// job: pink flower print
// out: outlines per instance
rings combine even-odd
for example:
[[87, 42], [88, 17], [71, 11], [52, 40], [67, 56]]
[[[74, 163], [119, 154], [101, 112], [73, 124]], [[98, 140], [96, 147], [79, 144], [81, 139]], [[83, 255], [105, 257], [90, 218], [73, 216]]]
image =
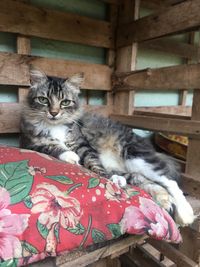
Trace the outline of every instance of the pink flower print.
[[17, 236], [22, 234], [24, 232], [28, 225], [28, 219], [30, 215], [26, 214], [12, 214], [10, 210], [5, 208], [10, 204], [10, 197], [8, 191], [4, 188], [0, 187], [0, 258], [4, 260], [12, 259], [14, 256], [14, 258], [18, 258], [22, 256], [22, 249], [21, 244]]
[[162, 239], [178, 243], [181, 241], [181, 236], [177, 228], [175, 223], [169, 214], [150, 199], [139, 197], [140, 206], [138, 207], [130, 206], [126, 208], [125, 212], [122, 219], [120, 223], [123, 232], [127, 232], [133, 234], [137, 234], [141, 235], [146, 233], [153, 237], [157, 239]]
[[32, 213], [40, 213], [38, 220], [41, 224], [45, 225], [49, 230], [51, 229], [53, 224], [58, 223], [64, 228], [66, 229], [70, 227], [75, 227], [79, 221], [82, 214], [81, 207], [80, 209], [80, 204], [77, 199], [68, 196], [65, 192], [61, 192], [55, 185], [44, 183], [41, 184], [37, 185], [36, 189], [33, 193], [31, 197], [32, 202], [33, 206], [31, 210]]

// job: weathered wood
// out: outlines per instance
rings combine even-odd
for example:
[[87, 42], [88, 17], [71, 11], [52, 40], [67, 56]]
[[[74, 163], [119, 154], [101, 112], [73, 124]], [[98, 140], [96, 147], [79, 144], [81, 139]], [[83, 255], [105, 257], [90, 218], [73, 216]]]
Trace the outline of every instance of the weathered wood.
[[135, 107], [135, 111], [145, 112], [149, 112], [155, 114], [160, 114], [158, 113], [165, 114], [172, 114], [180, 115], [184, 116], [191, 117], [191, 107], [189, 106], [184, 106], [178, 105], [180, 106], [165, 106], [147, 107]]
[[160, 251], [165, 255], [179, 266], [182, 267], [198, 267], [198, 263], [195, 262], [176, 249], [171, 245], [163, 241], [159, 241], [151, 239], [146, 240], [154, 247]]
[[[129, 46], [117, 49], [116, 54], [116, 70], [119, 71], [130, 71], [135, 69], [136, 67], [137, 43], [133, 43], [135, 44], [130, 44]], [[132, 112], [133, 105], [134, 99], [134, 92], [117, 92], [114, 96], [114, 112], [120, 113], [123, 114], [131, 114]], [[122, 23], [129, 22], [134, 19], [138, 19], [139, 15], [139, 12], [140, 0], [126, 0], [121, 4], [124, 4], [120, 7], [119, 14], [119, 23]]]
[[40, 8], [36, 7], [20, 2], [12, 0], [0, 0], [0, 31], [16, 33], [28, 36], [34, 36], [38, 37], [77, 43], [90, 45], [95, 46], [108, 48], [113, 47], [113, 37], [111, 33], [110, 24], [109, 22], [97, 20], [90, 18], [78, 15], [65, 12], [56, 11], [44, 8]]
[[146, 116], [153, 117], [151, 116], [155, 117], [166, 118], [179, 119], [190, 120], [190, 116], [175, 114], [177, 113], [173, 114], [169, 114], [163, 113], [153, 112], [141, 110], [135, 109], [133, 113], [133, 116], [138, 115]]
[[115, 120], [127, 125], [131, 126], [135, 128], [152, 130], [153, 131], [161, 131], [169, 133], [176, 133], [191, 136], [195, 136], [199, 138], [200, 136], [200, 122], [198, 121], [194, 121], [179, 119], [152, 117], [139, 115], [135, 115], [133, 116], [125, 115], [111, 114], [110, 117]]
[[[29, 38], [25, 36], [20, 36], [20, 34], [17, 38], [17, 53], [20, 54], [25, 55], [29, 55], [31, 52], [31, 43], [30, 38]], [[28, 92], [27, 88], [21, 87], [19, 87], [18, 90], [18, 101], [20, 102], [24, 102], [27, 96]]]
[[[22, 106], [22, 104], [18, 103], [0, 103], [0, 133], [19, 133], [20, 117]], [[108, 116], [110, 113], [110, 108], [111, 107], [102, 105], [102, 106], [83, 105], [83, 107], [85, 110], [90, 112], [99, 114], [103, 116]]]
[[199, 178], [197, 178], [186, 173], [183, 173], [182, 176], [182, 180], [181, 187], [185, 193], [189, 194], [191, 196], [199, 198], [200, 192], [200, 183], [198, 179]]
[[139, 42], [156, 38], [185, 31], [188, 31], [193, 29], [197, 29], [200, 25], [200, 14], [199, 12], [200, 8], [200, 4], [199, 0], [193, 0], [191, 1], [187, 1], [162, 10], [158, 13], [140, 19], [136, 21], [132, 21], [131, 23], [126, 23], [119, 25], [117, 35], [117, 46], [119, 47], [128, 45], [134, 42]]
[[[189, 140], [187, 156], [186, 172], [190, 175], [197, 177], [200, 181], [200, 163], [199, 165], [200, 159], [200, 140], [193, 138]], [[193, 98], [192, 115], [192, 119], [200, 122], [200, 104], [199, 106], [200, 100], [200, 92], [195, 90]]]
[[78, 267], [76, 266], [82, 267], [86, 266], [89, 264], [96, 262], [100, 259], [106, 258], [114, 253], [116, 253], [119, 251], [134, 244], [142, 242], [142, 241], [146, 237], [141, 237], [139, 238], [135, 236], [130, 236], [122, 240], [106, 246], [104, 247], [88, 253], [86, 252], [79, 253], [78, 257], [75, 256], [73, 259], [70, 255], [64, 254], [63, 256], [57, 257], [56, 262], [59, 267]]
[[39, 57], [32, 56], [20, 55], [13, 53], [5, 53], [1, 52], [0, 55], [0, 84], [16, 85], [23, 86], [29, 86], [30, 84], [29, 65], [31, 64], [37, 68], [43, 70], [46, 74], [65, 78], [71, 75], [80, 71], [84, 73], [85, 77], [85, 81], [82, 87], [84, 89], [109, 90], [111, 89], [111, 83], [110, 79], [112, 70], [107, 65], [94, 64], [72, 61], [58, 59], [54, 59]]
[[171, 40], [164, 38], [160, 39], [158, 39], [146, 41], [141, 43], [140, 46], [140, 48], [148, 49], [152, 49], [156, 51], [159, 51], [168, 53], [173, 54], [180, 57], [188, 59], [198, 59], [200, 55], [200, 51], [198, 46], [190, 44], [184, 43], [180, 43], [174, 40]]
[[150, 90], [159, 90], [164, 89], [162, 90], [191, 89], [189, 88], [195, 89], [199, 89], [200, 79], [200, 64], [185, 64], [183, 65], [165, 67], [154, 69], [147, 69], [133, 72], [125, 73], [115, 73], [115, 77], [113, 78], [114, 82], [114, 87], [118, 90], [126, 91], [127, 90], [141, 89]]
[[142, 0], [141, 2], [141, 6], [146, 8], [155, 9], [159, 9], [168, 7], [172, 5], [180, 3], [186, 1], [184, 0], [163, 0], [165, 1], [161, 0], [150, 0], [152, 1], [146, 0]]

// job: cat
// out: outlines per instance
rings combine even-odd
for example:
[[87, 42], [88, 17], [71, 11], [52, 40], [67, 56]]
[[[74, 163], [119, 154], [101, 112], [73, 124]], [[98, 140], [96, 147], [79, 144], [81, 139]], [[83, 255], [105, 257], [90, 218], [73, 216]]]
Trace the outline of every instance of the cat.
[[157, 152], [148, 140], [135, 134], [131, 128], [103, 117], [83, 111], [79, 103], [79, 99], [80, 87], [84, 79], [84, 75], [80, 73], [65, 79], [46, 76], [45, 73], [35, 69], [30, 69], [31, 85], [27, 99], [27, 104], [22, 115], [21, 122], [21, 147], [45, 153], [55, 157], [61, 160], [75, 164], [80, 164], [101, 176], [110, 179], [119, 186], [125, 187], [127, 183], [138, 186], [150, 193], [157, 202], [170, 213], [173, 213], [175, 221], [181, 225], [187, 225], [192, 223], [195, 218], [192, 208], [187, 201], [177, 183], [180, 177], [180, 172], [179, 167], [171, 157]]

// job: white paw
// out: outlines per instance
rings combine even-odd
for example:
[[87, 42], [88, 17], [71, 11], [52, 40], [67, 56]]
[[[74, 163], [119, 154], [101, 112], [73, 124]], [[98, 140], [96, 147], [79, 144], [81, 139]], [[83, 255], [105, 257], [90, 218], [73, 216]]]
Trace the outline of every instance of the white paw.
[[110, 180], [118, 186], [124, 188], [122, 187], [126, 187], [127, 183], [125, 178], [122, 176], [116, 175], [112, 175], [110, 179]]
[[193, 210], [191, 206], [187, 200], [185, 198], [185, 200], [176, 205], [175, 217], [175, 221], [180, 225], [182, 226], [186, 226], [192, 224], [194, 221], [196, 217], [194, 214]]
[[75, 164], [79, 165], [79, 161], [80, 159], [79, 157], [75, 152], [71, 151], [67, 151], [63, 153], [59, 156], [60, 160], [73, 164]]

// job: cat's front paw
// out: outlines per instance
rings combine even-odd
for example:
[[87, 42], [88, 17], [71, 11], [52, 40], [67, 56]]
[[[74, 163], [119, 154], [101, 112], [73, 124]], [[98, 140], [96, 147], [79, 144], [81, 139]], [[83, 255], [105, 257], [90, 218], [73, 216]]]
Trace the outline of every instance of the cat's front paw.
[[73, 164], [75, 164], [79, 165], [80, 158], [79, 157], [75, 152], [71, 151], [67, 151], [65, 152], [64, 152], [59, 156], [60, 160]]
[[125, 177], [117, 175], [112, 175], [110, 178], [110, 180], [114, 183], [119, 187], [123, 187], [122, 188], [126, 187], [127, 183]]

